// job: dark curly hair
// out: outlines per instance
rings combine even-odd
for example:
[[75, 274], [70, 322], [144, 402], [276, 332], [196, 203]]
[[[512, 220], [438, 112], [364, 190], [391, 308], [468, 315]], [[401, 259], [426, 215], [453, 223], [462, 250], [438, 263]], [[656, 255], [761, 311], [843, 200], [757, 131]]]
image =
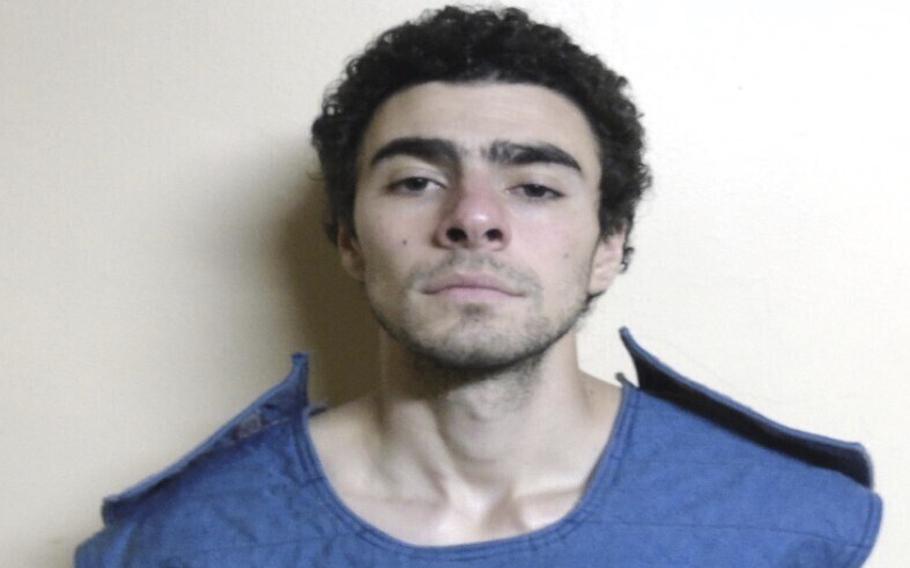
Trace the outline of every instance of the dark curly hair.
[[[320, 159], [329, 208], [325, 229], [330, 239], [336, 243], [339, 226], [344, 225], [354, 233], [353, 216], [356, 181], [356, 159], [361, 139], [376, 109], [393, 94], [408, 87], [432, 81], [460, 83], [486, 80], [544, 86], [568, 97], [583, 111], [597, 138], [602, 171], [599, 216], [600, 230], [603, 237], [632, 229], [636, 205], [650, 183], [649, 171], [643, 160], [643, 132], [637, 109], [624, 92], [627, 81], [605, 66], [598, 57], [584, 52], [561, 29], [532, 21], [524, 11], [514, 8], [477, 10], [448, 6], [386, 31], [376, 38], [360, 56], [349, 61], [340, 80], [332, 86], [322, 102], [322, 113], [312, 124], [312, 140]], [[627, 246], [623, 256], [623, 268], [627, 267], [632, 249]]]

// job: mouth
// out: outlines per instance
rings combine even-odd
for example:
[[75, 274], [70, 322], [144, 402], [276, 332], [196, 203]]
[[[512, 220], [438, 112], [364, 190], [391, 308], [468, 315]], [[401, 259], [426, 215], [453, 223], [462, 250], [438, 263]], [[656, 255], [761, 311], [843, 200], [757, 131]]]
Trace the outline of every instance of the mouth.
[[495, 300], [522, 296], [521, 291], [507, 283], [495, 277], [483, 274], [464, 275], [460, 273], [432, 279], [422, 290], [424, 294], [443, 296], [453, 299], [466, 300]]

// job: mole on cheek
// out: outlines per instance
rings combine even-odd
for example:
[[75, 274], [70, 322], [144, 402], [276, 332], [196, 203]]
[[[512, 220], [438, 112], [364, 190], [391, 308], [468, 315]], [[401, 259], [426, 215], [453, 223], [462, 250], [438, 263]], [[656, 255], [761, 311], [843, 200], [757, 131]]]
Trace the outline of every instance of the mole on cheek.
[[407, 246], [409, 240], [405, 239], [401, 241], [402, 246]]

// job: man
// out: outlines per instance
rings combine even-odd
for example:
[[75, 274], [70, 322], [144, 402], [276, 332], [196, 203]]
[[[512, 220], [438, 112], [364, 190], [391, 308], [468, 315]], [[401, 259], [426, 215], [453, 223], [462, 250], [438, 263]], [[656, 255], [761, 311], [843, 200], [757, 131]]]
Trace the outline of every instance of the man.
[[637, 111], [623, 92], [625, 81], [554, 28], [533, 23], [521, 10], [475, 11], [447, 8], [384, 33], [351, 65], [312, 126], [331, 206], [329, 230], [347, 272], [361, 283], [381, 328], [378, 388], [372, 395], [318, 414], [306, 402], [306, 358], [297, 355], [291, 376], [169, 470], [104, 503], [105, 529], [77, 551], [78, 566], [859, 566], [868, 555], [878, 530], [882, 503], [871, 490], [871, 468], [862, 447], [789, 430], [675, 373], [622, 334], [636, 364], [639, 385], [611, 386], [580, 371], [576, 358], [576, 323], [627, 263], [635, 206], [648, 183]]

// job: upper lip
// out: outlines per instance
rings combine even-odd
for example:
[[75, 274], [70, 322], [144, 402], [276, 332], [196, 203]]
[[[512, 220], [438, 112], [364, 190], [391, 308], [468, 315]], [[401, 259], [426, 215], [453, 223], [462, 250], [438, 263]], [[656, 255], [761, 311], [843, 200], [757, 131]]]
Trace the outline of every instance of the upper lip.
[[431, 294], [437, 293], [446, 289], [459, 287], [489, 289], [515, 296], [521, 295], [520, 291], [497, 278], [486, 274], [452, 274], [444, 276], [432, 278], [424, 288], [424, 293]]

